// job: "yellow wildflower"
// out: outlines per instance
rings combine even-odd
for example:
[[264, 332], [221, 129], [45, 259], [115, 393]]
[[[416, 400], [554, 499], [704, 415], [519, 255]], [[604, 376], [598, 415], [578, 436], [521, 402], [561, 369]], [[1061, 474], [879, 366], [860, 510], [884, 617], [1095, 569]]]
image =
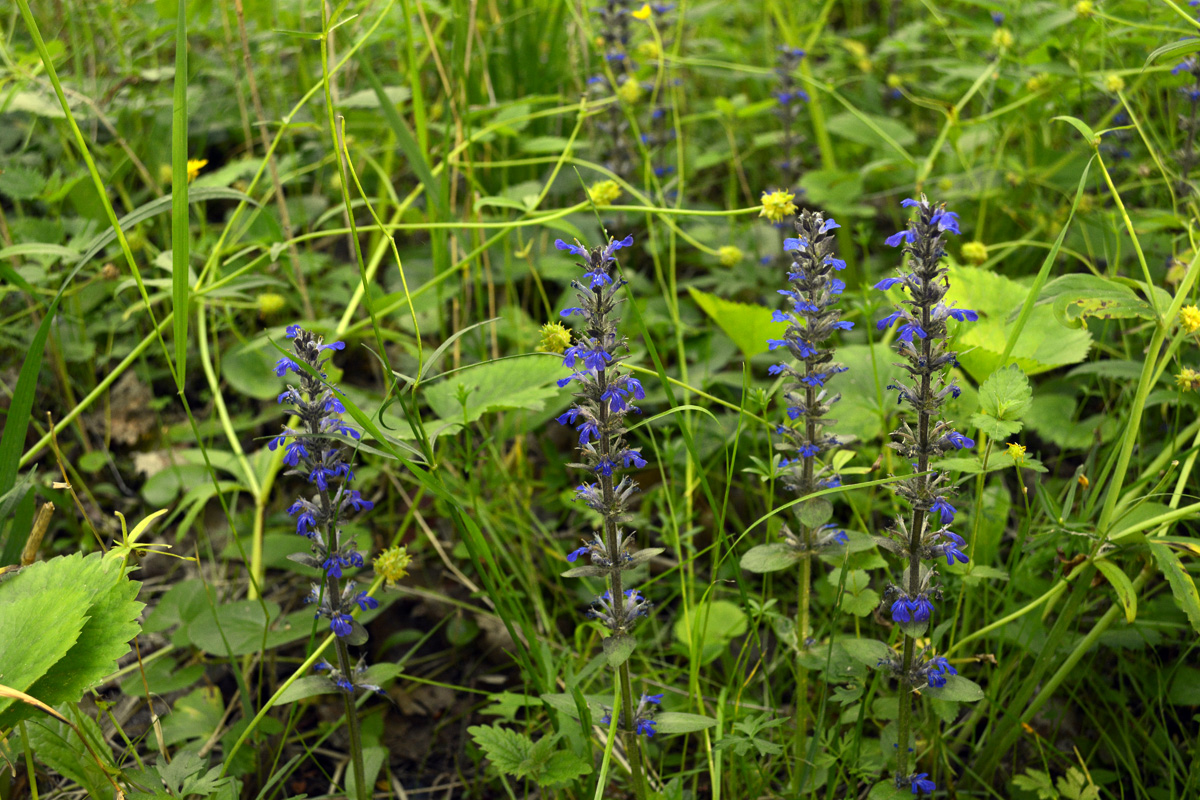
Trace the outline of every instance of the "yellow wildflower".
[[637, 103], [641, 96], [642, 92], [640, 84], [635, 80], [631, 78], [625, 80], [620, 86], [617, 91], [617, 95], [625, 102], [631, 105]]
[[769, 193], [765, 191], [762, 194], [762, 209], [759, 217], [765, 217], [773, 222], [782, 222], [786, 217], [796, 214], [797, 208], [794, 203], [795, 195], [785, 190], [777, 190]]
[[260, 317], [265, 318], [273, 316], [283, 310], [286, 306], [286, 298], [278, 293], [268, 292], [264, 292], [258, 296], [257, 301], [258, 313]]
[[1090, 18], [1095, 12], [1095, 4], [1090, 0], [1081, 0], [1074, 5], [1073, 9], [1077, 16], [1081, 18]]
[[1200, 391], [1200, 373], [1188, 368], [1184, 368], [1176, 376], [1176, 382], [1178, 387], [1184, 391]]
[[894, 73], [889, 73], [886, 77], [886, 83], [889, 88], [894, 89], [900, 89], [903, 85], [903, 79], [898, 75]]
[[1194, 305], [1181, 308], [1179, 314], [1179, 320], [1182, 328], [1188, 333], [1194, 333], [1200, 329], [1200, 308]]
[[640, 57], [648, 61], [653, 60], [657, 60], [662, 53], [656, 40], [645, 40], [640, 43], [637, 48], [637, 52]]
[[1001, 49], [1006, 49], [1011, 48], [1014, 43], [1014, 38], [1011, 32], [1005, 28], [997, 28], [992, 35], [992, 44]]
[[621, 196], [621, 190], [617, 183], [612, 180], [605, 180], [594, 183], [588, 190], [588, 194], [591, 201], [598, 206], [610, 205]]
[[200, 171], [208, 164], [208, 159], [189, 159], [187, 162], [187, 179], [189, 183], [199, 176]]
[[1029, 78], [1025, 84], [1025, 88], [1031, 92], [1038, 92], [1048, 87], [1051, 81], [1051, 76], [1046, 73], [1040, 73]]
[[743, 258], [743, 252], [735, 246], [729, 245], [725, 245], [718, 248], [718, 254], [720, 265], [727, 267], [731, 267], [740, 262]]
[[1019, 464], [1023, 462], [1026, 451], [1026, 447], [1015, 443], [1008, 443], [1008, 447], [1007, 452], [1009, 456], [1013, 458], [1014, 462]]
[[631, 16], [642, 21], [648, 20], [651, 14], [651, 8], [649, 3], [645, 3], [638, 10], [631, 12]]
[[1115, 94], [1121, 91], [1125, 88], [1124, 80], [1119, 74], [1111, 73], [1104, 77], [1104, 87], [1107, 92]]
[[987, 260], [988, 254], [987, 247], [983, 242], [977, 241], [971, 241], [963, 244], [961, 254], [964, 261], [969, 262], [976, 265], [981, 264]]
[[551, 322], [544, 325], [541, 329], [541, 341], [535, 350], [543, 352], [562, 354], [571, 343], [571, 331], [558, 322]]
[[395, 587], [396, 582], [407, 576], [408, 572], [407, 568], [412, 560], [405, 547], [401, 546], [394, 546], [380, 553], [374, 560], [373, 565], [377, 575], [384, 578], [389, 589]]

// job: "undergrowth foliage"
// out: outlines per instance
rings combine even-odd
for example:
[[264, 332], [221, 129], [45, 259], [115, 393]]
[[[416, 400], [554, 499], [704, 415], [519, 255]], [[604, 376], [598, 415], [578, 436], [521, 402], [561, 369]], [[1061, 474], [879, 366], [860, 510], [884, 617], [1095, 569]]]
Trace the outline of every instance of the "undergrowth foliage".
[[0, 35], [0, 800], [417, 797], [595, 800], [1002, 798], [1014, 800], [1170, 800], [1200, 797], [1200, 536], [1200, 194], [1200, 0], [699, 3], [379, 0], [135, 3], [15, 0]]

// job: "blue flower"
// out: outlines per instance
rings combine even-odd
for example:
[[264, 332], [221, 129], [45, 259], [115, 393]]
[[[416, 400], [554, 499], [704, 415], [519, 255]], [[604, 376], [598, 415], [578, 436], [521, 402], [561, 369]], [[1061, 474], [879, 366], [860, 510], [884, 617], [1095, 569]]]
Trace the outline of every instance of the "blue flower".
[[853, 329], [855, 323], [848, 321], [838, 321], [833, 323], [831, 327], [832, 329], [849, 330]]
[[555, 419], [559, 424], [566, 425], [574, 424], [575, 419], [579, 417], [582, 412], [576, 407], [572, 407]]
[[357, 440], [361, 438], [360, 432], [352, 427], [339, 422], [334, 424], [334, 430], [341, 434]]
[[890, 277], [882, 280], [873, 286], [874, 289], [885, 291], [899, 283], [903, 283], [904, 279], [901, 277]]
[[957, 449], [967, 449], [975, 446], [975, 440], [955, 431], [950, 432], [941, 438], [942, 443], [950, 445]]
[[635, 450], [628, 450], [623, 453], [622, 457], [625, 468], [630, 468], [631, 465], [639, 469], [647, 466], [647, 461], [641, 455], [639, 451]]
[[819, 232], [823, 234], [833, 229], [840, 228], [840, 224], [837, 223], [832, 218], [825, 220], [819, 230]]
[[577, 314], [587, 318], [588, 314], [584, 309], [577, 307], [569, 307], [560, 312], [560, 316], [567, 317]]
[[601, 270], [595, 270], [584, 273], [583, 277], [590, 280], [590, 288], [595, 289], [603, 286], [612, 284], [612, 278], [605, 272]]
[[[821, 480], [817, 482], [817, 486], [823, 488], [837, 488], [843, 485], [840, 477], [835, 476], [830, 478]], [[842, 543], [845, 543], [846, 539], [844, 532], [840, 532], [840, 534], [843, 538], [838, 540]]]
[[346, 414], [346, 407], [342, 405], [342, 401], [331, 395], [328, 400], [325, 401], [325, 414]]
[[845, 282], [835, 278], [831, 278], [829, 286], [829, 290], [832, 295], [839, 295], [843, 293], [846, 286]]
[[791, 406], [787, 408], [786, 413], [791, 420], [796, 420], [806, 412], [803, 408], [795, 406]]
[[296, 529], [298, 534], [307, 537], [311, 537], [312, 529], [316, 527], [316, 519], [311, 511], [306, 511], [298, 516]]
[[555, 381], [560, 388], [566, 387], [572, 380], [583, 380], [585, 373], [581, 372], [575, 372], [569, 376]]
[[589, 552], [589, 547], [585, 546], [574, 550], [566, 556], [567, 561], [573, 563], [581, 556]]
[[301, 330], [301, 326], [298, 324], [294, 324], [287, 326], [284, 337], [291, 339], [296, 337]]
[[359, 606], [361, 610], [365, 611], [378, 608], [379, 604], [375, 598], [369, 596], [365, 590], [359, 592], [354, 596], [353, 601]]
[[634, 242], [632, 234], [620, 240], [612, 240], [604, 249], [602, 254], [605, 259], [610, 259], [615, 251], [627, 247], [631, 247]]
[[285, 402], [291, 402], [296, 403], [300, 401], [300, 399], [292, 389], [288, 388], [278, 396], [277, 403], [281, 404]]
[[787, 347], [789, 343], [787, 339], [768, 339], [767, 342], [769, 346], [769, 350], [773, 350], [779, 347]]
[[336, 554], [330, 556], [323, 562], [322, 567], [325, 571], [327, 575], [334, 578], [338, 578], [342, 577], [342, 567], [347, 565], [346, 560]]
[[957, 213], [943, 210], [939, 210], [930, 218], [930, 224], [936, 225], [939, 232], [946, 231], [956, 234], [960, 234], [958, 223], [958, 217]]
[[804, 250], [807, 246], [807, 239], [803, 238], [785, 238], [783, 248], [785, 251], [800, 250]]
[[966, 309], [950, 308], [946, 311], [951, 317], [961, 322], [964, 321], [978, 321], [978, 316], [977, 312]]
[[826, 265], [832, 266], [836, 270], [844, 270], [847, 265], [845, 261], [831, 256], [826, 256], [823, 262]]
[[992, 20], [995, 25], [998, 26], [1002, 25], [1005, 19], [1005, 14], [1001, 12], [993, 11], [991, 15]]
[[656, 722], [652, 720], [641, 719], [636, 721], [636, 728], [635, 733], [645, 735], [648, 737], [654, 736]]
[[343, 502], [354, 508], [355, 511], [373, 510], [374, 504], [372, 501], [362, 498], [361, 494], [358, 490], [350, 489], [345, 492]]
[[338, 614], [331, 617], [330, 627], [333, 633], [339, 637], [344, 637], [350, 634], [353, 630], [352, 623], [352, 617], [346, 614]]
[[283, 462], [287, 466], [298, 466], [300, 458], [307, 458], [309, 454], [302, 441], [294, 441], [287, 446]]
[[289, 370], [299, 374], [304, 374], [302, 370], [296, 362], [291, 359], [286, 357], [282, 357], [277, 362], [274, 369], [276, 376], [283, 377]]
[[789, 367], [785, 364], [775, 364], [768, 367], [768, 373], [773, 376], [779, 375], [785, 372]]
[[567, 251], [579, 257], [587, 257], [588, 253], [586, 248], [578, 244], [570, 244], [560, 239], [555, 239], [555, 248], [562, 251]]
[[894, 622], [899, 623], [909, 623], [912, 619], [912, 607], [907, 597], [901, 597], [894, 601], [890, 609], [891, 616]]
[[877, 322], [877, 329], [882, 330], [893, 325], [896, 321], [904, 316], [903, 312], [898, 310], [889, 315], [883, 319]]
[[772, 311], [772, 321], [778, 323], [789, 323], [794, 321], [793, 317], [788, 313], [777, 309]]
[[649, 695], [643, 693], [641, 700], [643, 703], [660, 704], [664, 696], [664, 693]]
[[824, 386], [824, 382], [828, 377], [828, 373], [810, 373], [800, 378], [800, 382], [808, 386], [815, 388], [819, 388]]
[[885, 242], [888, 246], [895, 247], [900, 246], [902, 242], [913, 243], [915, 239], [913, 232], [909, 229], [905, 229], [894, 234], [886, 239]]
[[911, 342], [914, 335], [922, 339], [927, 337], [926, 331], [920, 325], [915, 322], [908, 322], [900, 327], [900, 332], [899, 337], [902, 341]]
[[331, 343], [318, 346], [318, 351], [335, 350], [340, 351], [345, 349], [345, 343], [340, 341], [336, 341]]
[[905, 208], [914, 207], [919, 207], [921, 203], [917, 200], [909, 198], [905, 198], [900, 203], [901, 207]]
[[920, 773], [913, 776], [911, 784], [912, 794], [916, 795], [921, 793], [930, 794], [936, 790], [936, 785], [933, 781], [928, 779], [928, 773]]
[[924, 622], [929, 620], [933, 612], [934, 608], [930, 600], [924, 594], [920, 594], [914, 601], [909, 602], [909, 607], [912, 612], [913, 621]]
[[593, 471], [602, 474], [607, 477], [611, 477], [617, 465], [611, 458], [606, 456], [601, 458], [593, 468]]
[[809, 458], [814, 457], [821, 451], [819, 445], [809, 443], [811, 444], [800, 445], [799, 452], [802, 457]]
[[577, 427], [579, 434], [579, 444], [586, 444], [592, 439], [600, 440], [600, 434], [597, 423], [590, 421], [586, 421]]
[[956, 510], [944, 497], [937, 496], [930, 507], [930, 512], [939, 514], [942, 525], [948, 524], [953, 521]]
[[956, 560], [964, 564], [969, 563], [969, 558], [960, 548], [959, 544], [953, 543], [949, 543], [940, 546], [942, 553], [946, 558], [948, 566], [953, 565]]

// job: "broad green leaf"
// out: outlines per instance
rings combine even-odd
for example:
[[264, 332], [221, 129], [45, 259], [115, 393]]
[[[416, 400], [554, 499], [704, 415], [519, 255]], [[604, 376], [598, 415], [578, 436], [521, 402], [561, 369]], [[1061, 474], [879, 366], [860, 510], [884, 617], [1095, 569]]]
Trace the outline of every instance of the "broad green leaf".
[[1137, 613], [1137, 595], [1132, 582], [1121, 568], [1113, 562], [1101, 558], [1092, 561], [1113, 587], [1124, 609], [1127, 622], [1134, 623]]
[[[129, 651], [129, 643], [139, 631], [137, 619], [144, 605], [135, 600], [140, 584], [122, 577], [118, 564], [104, 563], [99, 552], [86, 557], [76, 554], [35, 563], [0, 586], [0, 643], [0, 669], [5, 683], [51, 705], [78, 702], [84, 693], [114, 671], [118, 660]], [[19, 719], [33, 715], [31, 707], [21, 704], [0, 712], [0, 728], [10, 727]], [[64, 650], [57, 637], [61, 636], [70, 645]], [[8, 678], [17, 676], [22, 686], [15, 685]], [[60, 657], [49, 661], [56, 652]], [[7, 702], [0, 699], [0, 709]]]
[[772, 321], [773, 311], [766, 307], [726, 300], [717, 296], [689, 287], [690, 296], [704, 312], [716, 322], [747, 359], [768, 351], [767, 339], [772, 338], [781, 338], [786, 330], [787, 324]]
[[[343, 108], [366, 109], [378, 109], [381, 104], [379, 93], [373, 88], [355, 92], [339, 101], [339, 106]], [[402, 105], [411, 98], [411, 89], [405, 86], [384, 86], [381, 91], [389, 104], [394, 107]]]
[[[374, 786], [388, 754], [387, 748], [380, 746], [364, 746], [363, 751], [364, 773], [364, 784], [368, 787]], [[351, 798], [358, 797], [355, 773], [354, 769], [348, 769], [345, 774], [345, 792], [347, 797]], [[369, 787], [364, 796], [371, 797], [373, 793]]]
[[[279, 613], [279, 607], [275, 602], [243, 600], [217, 606], [215, 610], [206, 606], [188, 626], [187, 634], [192, 643], [200, 649], [213, 655], [224, 657], [244, 655], [259, 651], [264, 644], [264, 634], [269, 621], [275, 619]], [[263, 604], [267, 608], [267, 616], [264, 616]]]
[[947, 675], [946, 680], [946, 685], [942, 687], [929, 687], [922, 690], [922, 692], [943, 700], [962, 702], [976, 702], [985, 696], [981, 687], [972, 681], [960, 675]]
[[1173, 704], [1187, 706], [1200, 706], [1200, 668], [1184, 665], [1178, 668], [1167, 691], [1167, 701]]
[[656, 732], [660, 734], [678, 734], [689, 733], [707, 729], [716, 725], [718, 720], [705, 716], [696, 714], [676, 712], [659, 712], [654, 718]]
[[818, 528], [827, 523], [832, 516], [833, 512], [832, 504], [826, 498], [816, 498], [802, 503], [797, 506], [797, 512], [800, 522], [809, 528]]
[[0, 169], [0, 194], [15, 200], [32, 200], [40, 196], [46, 187], [46, 180], [43, 175], [26, 167], [18, 165], [10, 165]]
[[970, 421], [971, 425], [977, 428], [993, 440], [1003, 441], [1020, 431], [1022, 426], [1020, 422], [1000, 420], [982, 413], [971, 414]]
[[992, 373], [979, 387], [978, 394], [981, 412], [998, 420], [1010, 421], [1019, 420], [1031, 406], [1032, 392], [1028, 379], [1017, 364], [1011, 364]]
[[436, 379], [436, 383], [425, 384], [424, 397], [436, 415], [449, 422], [463, 422], [464, 407], [458, 400], [460, 391], [466, 395], [465, 406], [466, 421], [470, 422], [478, 419], [488, 412], [506, 409], [544, 410], [547, 401], [567, 391], [557, 386], [556, 380], [566, 377], [570, 372], [563, 367], [560, 357], [540, 354], [536, 356], [502, 359], [473, 366]]
[[851, 658], [860, 663], [875, 668], [881, 660], [888, 656], [891, 650], [886, 643], [878, 640], [870, 639], [853, 638], [839, 640], [839, 644]]
[[760, 545], [755, 546], [745, 553], [740, 562], [741, 568], [754, 573], [765, 573], [774, 572], [788, 568], [798, 562], [801, 557], [801, 553], [785, 543], [780, 542]]
[[673, 631], [677, 644], [690, 653], [698, 651], [700, 663], [705, 664], [714, 660], [725, 650], [732, 639], [745, 633], [747, 626], [746, 616], [739, 606], [729, 601], [718, 600], [699, 604], [677, 618]]
[[121, 681], [120, 688], [127, 696], [145, 698], [146, 684], [152, 694], [165, 694], [181, 690], [194, 684], [203, 677], [206, 667], [202, 664], [192, 664], [178, 669], [174, 660], [167, 656], [144, 662], [145, 684], [141, 670], [136, 671]]
[[860, 144], [881, 148], [892, 146], [892, 142], [903, 147], [907, 147], [917, 142], [916, 134], [907, 126], [891, 118], [878, 115], [843, 112], [830, 116], [827, 125], [831, 133]]
[[551, 786], [573, 780], [583, 775], [590, 774], [593, 770], [592, 765], [571, 751], [565, 750], [557, 750], [551, 754], [544, 764], [540, 774], [535, 781], [541, 786]]
[[283, 388], [282, 382], [275, 379], [273, 373], [273, 352], [269, 347], [269, 342], [265, 338], [236, 345], [225, 354], [221, 361], [221, 376], [233, 389], [249, 397], [264, 400], [276, 398]]
[[[26, 726], [31, 746], [41, 762], [63, 776], [80, 785], [90, 798], [111, 798], [114, 794], [112, 784], [106, 779], [102, 770], [85, 747], [79, 735], [63, 722], [39, 712], [36, 718]], [[90, 716], [76, 713], [68, 706], [73, 704], [65, 704], [58, 709], [63, 716], [73, 721], [95, 747], [101, 745], [96, 751], [107, 767], [112, 767], [111, 753], [104, 744], [105, 740], [98, 725]]]
[[[980, 312], [979, 321], [959, 325], [954, 344], [963, 367], [975, 380], [982, 381], [1000, 367], [1009, 334], [1028, 292], [1025, 286], [998, 274], [972, 267], [951, 267], [949, 277], [951, 287], [946, 301]], [[1010, 358], [1028, 376], [1085, 360], [1091, 347], [1091, 335], [1085, 330], [1064, 327], [1055, 317], [1051, 307], [1034, 307], [1020, 337], [1014, 345]]]
[[1194, 630], [1200, 633], [1200, 597], [1194, 580], [1182, 565], [1177, 554], [1166, 545], [1151, 539], [1147, 542], [1150, 550], [1160, 570], [1167, 579], [1175, 598], [1186, 614]]
[[1124, 319], [1131, 318], [1154, 319], [1154, 311], [1151, 305], [1137, 296], [1133, 290], [1124, 284], [1100, 276], [1083, 274], [1063, 275], [1047, 283], [1043, 288], [1037, 301], [1038, 305], [1051, 304], [1056, 318], [1065, 326], [1073, 328], [1086, 327], [1086, 317], [1092, 317], [1099, 319]]
[[628, 635], [617, 636], [605, 638], [602, 643], [602, 648], [609, 666], [615, 668], [626, 662], [633, 652], [636, 646], [636, 639]]
[[169, 745], [177, 744], [192, 740], [207, 740], [217, 729], [221, 722], [225, 706], [220, 691], [214, 686], [201, 686], [172, 703], [170, 713], [162, 720], [162, 730], [165, 743]]

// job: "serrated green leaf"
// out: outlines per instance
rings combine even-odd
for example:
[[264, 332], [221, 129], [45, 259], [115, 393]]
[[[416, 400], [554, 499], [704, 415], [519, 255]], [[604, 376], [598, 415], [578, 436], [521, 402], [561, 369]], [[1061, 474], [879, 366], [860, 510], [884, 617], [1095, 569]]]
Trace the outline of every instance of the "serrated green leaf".
[[1148, 545], [1157, 565], [1168, 581], [1175, 599], [1183, 609], [1195, 631], [1200, 632], [1200, 599], [1195, 582], [1184, 568], [1176, 553], [1166, 545], [1149, 539]]
[[45, 189], [46, 183], [45, 177], [39, 173], [26, 167], [17, 165], [0, 168], [0, 195], [4, 195], [14, 200], [30, 200], [39, 197]]
[[712, 727], [717, 724], [717, 720], [703, 715], [677, 712], [660, 712], [654, 716], [656, 733], [661, 734], [679, 734], [695, 732]]
[[1019, 422], [1002, 420], [980, 413], [975, 413], [970, 416], [970, 423], [993, 440], [1002, 441], [1019, 432], [1023, 425]]
[[1126, 285], [1097, 275], [1073, 274], [1059, 277], [1045, 284], [1038, 298], [1037, 305], [1051, 304], [1056, 318], [1065, 326], [1074, 328], [1081, 326], [1086, 327], [1086, 317], [1092, 317], [1100, 319], [1154, 318], [1154, 310], [1150, 304], [1140, 298]]
[[[115, 670], [117, 661], [129, 651], [129, 643], [139, 632], [137, 619], [144, 605], [135, 600], [140, 584], [121, 576], [119, 565], [103, 562], [100, 553], [85, 556], [75, 554], [33, 564], [0, 587], [0, 598], [11, 596], [13, 605], [0, 609], [0, 627], [10, 621], [14, 624], [33, 623], [41, 630], [26, 638], [7, 639], [0, 633], [0, 641], [21, 643], [52, 639], [54, 635], [46, 630], [47, 624], [57, 631], [65, 618], [64, 635], [72, 641], [69, 649], [23, 690], [50, 705], [77, 702], [85, 692]], [[22, 703], [0, 713], [0, 728], [9, 727], [32, 712]], [[87, 619], [76, 629], [79, 607]], [[36, 600], [31, 610], [23, 610], [28, 605], [31, 594]], [[6, 660], [7, 651], [27, 649], [5, 647], [6, 656], [0, 656], [0, 662]], [[29, 674], [28, 669], [23, 669], [22, 683]], [[25, 660], [18, 652], [13, 657]]]
[[484, 752], [495, 768], [506, 775], [516, 775], [532, 752], [534, 745], [528, 737], [514, 730], [497, 725], [490, 726], [475, 726], [468, 728], [468, 732]]
[[998, 420], [1011, 421], [1020, 419], [1029, 410], [1032, 400], [1032, 390], [1027, 377], [1017, 364], [1011, 364], [994, 372], [979, 386], [978, 395], [980, 408], [982, 413]]
[[556, 381], [567, 375], [560, 358], [540, 354], [531, 357], [507, 358], [472, 366], [425, 385], [424, 395], [432, 410], [445, 421], [462, 422], [464, 415], [464, 405], [458, 400], [460, 391], [466, 395], [465, 409], [466, 421], [474, 421], [489, 412], [507, 409], [543, 410], [547, 401], [566, 391], [557, 386]]
[[799, 551], [781, 542], [758, 545], [752, 548], [744, 554], [740, 562], [741, 568], [750, 572], [762, 574], [786, 569], [798, 562], [802, 555]]
[[858, 594], [844, 593], [840, 605], [841, 610], [859, 617], [867, 617], [879, 605], [880, 595], [875, 590], [867, 588], [862, 590]]
[[773, 311], [766, 307], [726, 300], [717, 296], [689, 287], [689, 293], [698, 306], [725, 332], [747, 359], [768, 351], [767, 339], [772, 338], [781, 338], [787, 326], [772, 320]]
[[[86, 791], [88, 797], [101, 798], [113, 796], [112, 784], [106, 779], [99, 765], [94, 761], [77, 733], [64, 723], [42, 714], [26, 725], [30, 744], [40, 760], [56, 772], [78, 784]], [[95, 746], [99, 745], [98, 754], [108, 767], [112, 765], [111, 752], [106, 751], [105, 740], [97, 723], [89, 716], [79, 713], [65, 704], [58, 711], [74, 722]]]
[[593, 770], [592, 765], [571, 751], [559, 750], [551, 754], [545, 762], [539, 775], [535, 780], [541, 787], [549, 786], [573, 780], [583, 775], [590, 774]]

